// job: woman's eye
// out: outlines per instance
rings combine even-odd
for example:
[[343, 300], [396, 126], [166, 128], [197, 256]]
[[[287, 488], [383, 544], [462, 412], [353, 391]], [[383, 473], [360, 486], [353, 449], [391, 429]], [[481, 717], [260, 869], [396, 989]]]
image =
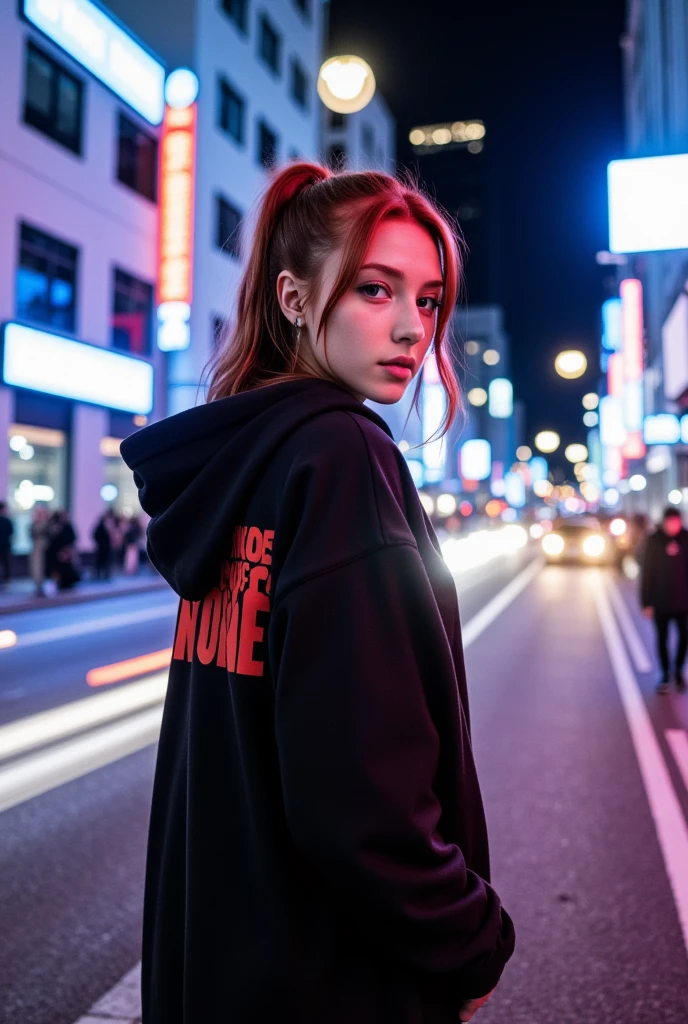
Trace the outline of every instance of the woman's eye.
[[427, 297], [427, 296], [419, 301], [428, 301], [434, 304], [431, 308], [435, 310], [439, 309], [443, 303], [441, 301], [433, 297]]
[[[361, 286], [358, 290], [366, 294], [368, 294], [366, 290], [369, 289], [381, 289], [383, 286], [379, 284], [369, 283]], [[368, 295], [368, 297], [374, 298], [379, 296], [376, 294], [372, 295]]]

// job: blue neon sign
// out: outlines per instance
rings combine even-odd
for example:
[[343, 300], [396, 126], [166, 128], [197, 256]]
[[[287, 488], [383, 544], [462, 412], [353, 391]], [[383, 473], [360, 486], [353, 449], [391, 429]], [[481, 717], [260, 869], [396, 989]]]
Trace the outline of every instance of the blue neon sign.
[[147, 415], [153, 410], [153, 366], [149, 362], [104, 348], [60, 336], [13, 322], [4, 324], [1, 378], [8, 386], [20, 387], [135, 414]]
[[90, 0], [21, 0], [24, 17], [33, 24], [152, 124], [160, 124], [163, 118], [165, 73], [164, 65], [139, 44], [108, 14]]

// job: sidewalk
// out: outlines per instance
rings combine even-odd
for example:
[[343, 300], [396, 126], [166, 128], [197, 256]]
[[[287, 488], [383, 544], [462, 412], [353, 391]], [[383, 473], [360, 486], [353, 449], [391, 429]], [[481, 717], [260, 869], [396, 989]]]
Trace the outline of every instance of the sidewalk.
[[40, 598], [34, 597], [34, 584], [30, 578], [21, 578], [4, 585], [0, 583], [0, 616], [44, 608], [81, 603], [109, 597], [116, 597], [161, 590], [173, 593], [165, 580], [152, 569], [142, 568], [137, 576], [128, 576], [121, 573], [113, 574], [111, 581], [92, 581], [88, 576], [71, 589]]

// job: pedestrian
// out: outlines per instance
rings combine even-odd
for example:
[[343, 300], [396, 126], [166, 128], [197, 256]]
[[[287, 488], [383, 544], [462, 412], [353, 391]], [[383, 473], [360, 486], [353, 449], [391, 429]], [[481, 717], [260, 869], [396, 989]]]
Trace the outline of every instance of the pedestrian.
[[447, 337], [459, 286], [461, 252], [449, 218], [412, 183], [381, 172], [332, 172], [320, 165], [297, 161], [270, 176], [239, 292], [236, 323], [214, 360], [207, 402], [139, 430], [120, 443], [148, 515], [148, 556], [180, 597], [156, 768], [147, 860], [142, 962], [144, 1024], [179, 1024], [214, 1020], [322, 1024], [430, 1024], [471, 1019], [492, 993], [514, 948], [514, 926], [492, 885], [485, 818], [472, 751], [468, 699], [456, 589], [402, 454], [386, 421], [363, 402], [399, 403], [414, 375], [419, 383], [432, 342], [448, 400], [445, 432], [461, 409]]
[[0, 501], [0, 583], [5, 584], [9, 582], [12, 576], [11, 565], [11, 541], [14, 531], [14, 527], [12, 521], [7, 513], [7, 505], [5, 501]]
[[59, 510], [53, 522], [53, 531], [49, 542], [46, 560], [51, 566], [51, 574], [59, 591], [70, 589], [81, 579], [78, 564], [78, 556], [76, 550], [76, 534], [67, 511]]
[[42, 505], [36, 505], [33, 510], [30, 532], [32, 547], [29, 557], [29, 564], [30, 574], [35, 586], [35, 597], [41, 597], [46, 596], [44, 587], [46, 576], [46, 553], [50, 537], [48, 517], [48, 509]]
[[133, 575], [137, 574], [139, 569], [141, 539], [143, 535], [143, 529], [137, 516], [133, 514], [130, 518], [124, 536], [125, 553], [124, 556], [124, 570], [126, 574]]
[[[685, 692], [686, 686], [682, 673], [688, 647], [688, 531], [684, 528], [680, 511], [676, 506], [665, 508], [661, 525], [647, 540], [642, 562], [641, 585], [641, 601], [644, 615], [654, 621], [658, 655], [661, 668], [661, 677], [655, 689], [662, 694], [669, 692], [670, 677], [680, 692]], [[678, 633], [673, 672], [670, 676], [669, 627], [674, 621]]]
[[107, 580], [111, 579], [113, 549], [114, 517], [112, 512], [109, 508], [98, 520], [91, 536], [96, 545], [94, 564], [94, 580]]
[[123, 569], [125, 545], [125, 539], [126, 524], [123, 516], [113, 510], [110, 518], [109, 525], [112, 548], [112, 560], [116, 569]]

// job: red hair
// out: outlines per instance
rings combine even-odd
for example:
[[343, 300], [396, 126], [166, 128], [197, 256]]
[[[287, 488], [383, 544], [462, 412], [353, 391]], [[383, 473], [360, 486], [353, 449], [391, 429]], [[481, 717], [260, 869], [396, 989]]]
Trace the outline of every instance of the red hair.
[[[324, 306], [315, 341], [324, 332], [325, 353], [327, 319], [339, 300], [354, 283], [375, 230], [384, 218], [411, 219], [426, 229], [438, 245], [444, 285], [443, 302], [437, 313], [434, 347], [439, 376], [447, 397], [447, 407], [439, 438], [447, 432], [463, 407], [460, 387], [454, 367], [458, 354], [445, 351], [452, 343], [452, 316], [462, 281], [463, 244], [456, 224], [409, 176], [404, 181], [382, 171], [334, 172], [317, 163], [295, 162], [272, 173], [261, 197], [251, 251], [240, 283], [235, 322], [226, 324], [209, 364], [211, 374], [207, 402], [288, 379], [301, 379], [313, 375], [297, 372], [298, 352], [293, 327], [280, 308], [276, 288], [277, 275], [285, 269], [306, 283], [305, 304], [318, 294], [321, 268], [328, 257], [341, 250], [343, 256], [338, 276]], [[412, 405], [417, 409], [422, 381], [420, 372]]]

